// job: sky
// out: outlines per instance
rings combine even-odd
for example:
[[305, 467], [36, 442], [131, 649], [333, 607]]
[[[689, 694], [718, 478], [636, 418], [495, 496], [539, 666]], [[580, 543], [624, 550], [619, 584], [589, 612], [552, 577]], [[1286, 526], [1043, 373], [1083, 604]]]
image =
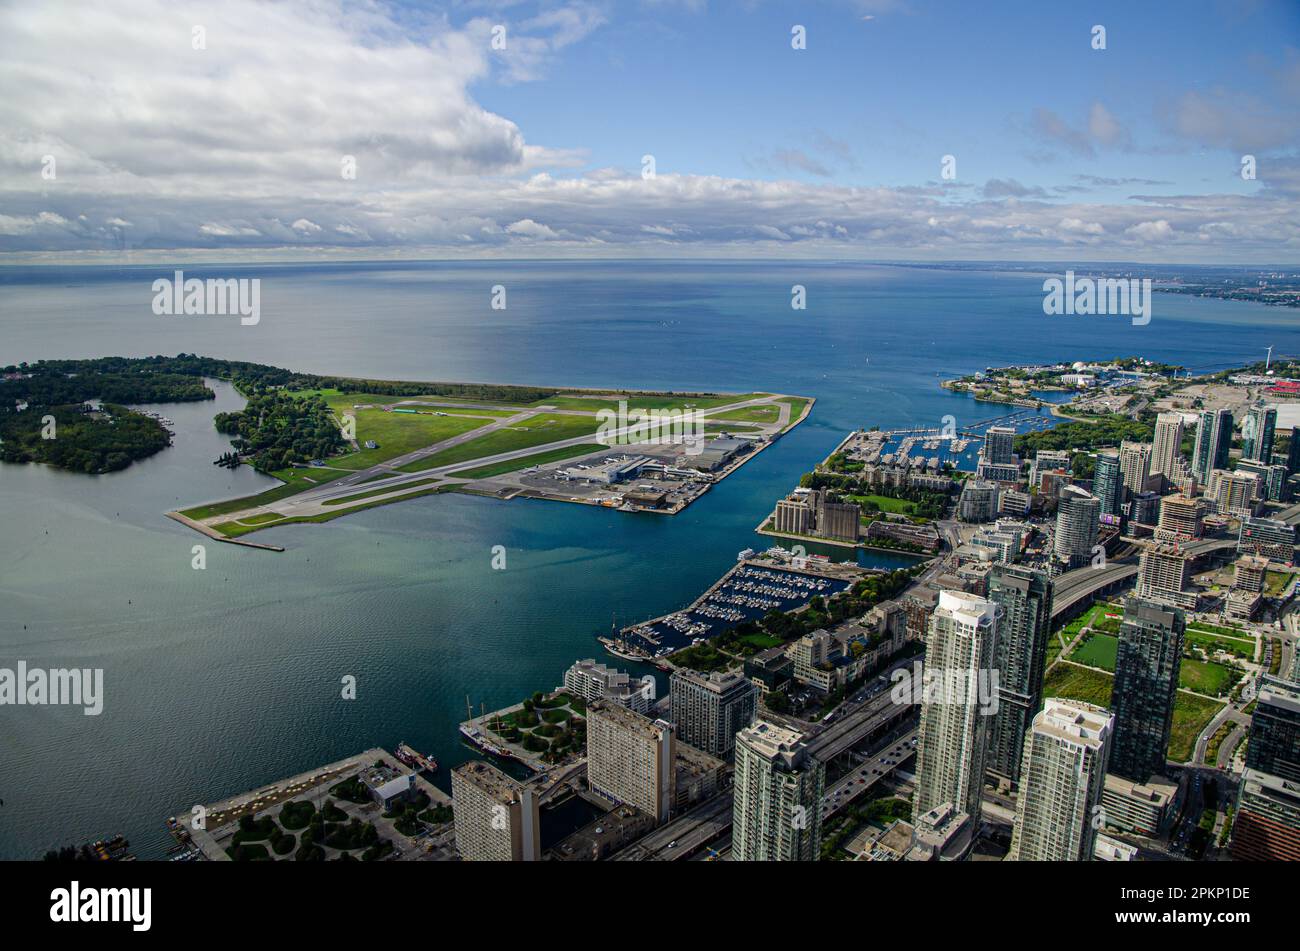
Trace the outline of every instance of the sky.
[[117, 0], [111, 5], [3, 0], [0, 20], [0, 262], [498, 257], [690, 257], [1300, 264], [1300, 0], [1191, 0], [1060, 3], [939, 0], [809, 0], [804, 3], [637, 0], [409, 2]]

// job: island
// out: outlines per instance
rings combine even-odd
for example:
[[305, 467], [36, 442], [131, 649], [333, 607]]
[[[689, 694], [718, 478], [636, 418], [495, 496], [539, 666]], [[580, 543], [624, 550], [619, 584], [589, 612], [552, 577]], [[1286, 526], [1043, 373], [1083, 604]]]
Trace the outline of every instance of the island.
[[[231, 439], [231, 450], [213, 463], [250, 466], [281, 481], [280, 485], [253, 496], [203, 503], [166, 515], [216, 540], [229, 541], [275, 525], [325, 521], [368, 508], [440, 492], [457, 491], [506, 499], [525, 497], [596, 505], [627, 511], [676, 514], [808, 416], [814, 399], [777, 393], [669, 392], [365, 379], [302, 373], [266, 365], [181, 354], [167, 357], [50, 361], [6, 367], [0, 385], [0, 458], [13, 462], [43, 462], [93, 474], [123, 467], [170, 444], [166, 418], [117, 405], [213, 398], [205, 379], [229, 380], [247, 402], [242, 410], [216, 414], [213, 425]], [[40, 424], [48, 409], [60, 424], [57, 439], [41, 439]], [[150, 443], [137, 430], [156, 434]]]

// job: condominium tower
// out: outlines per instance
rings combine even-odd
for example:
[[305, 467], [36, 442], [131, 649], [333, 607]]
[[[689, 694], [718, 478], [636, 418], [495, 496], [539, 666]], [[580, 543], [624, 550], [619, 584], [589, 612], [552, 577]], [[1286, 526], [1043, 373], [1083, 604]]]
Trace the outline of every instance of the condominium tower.
[[739, 733], [735, 740], [735, 767], [733, 791], [732, 858], [737, 861], [815, 861], [819, 856], [821, 827], [821, 799], [824, 792], [826, 766], [809, 753], [803, 733], [760, 719]]
[[726, 758], [734, 748], [736, 734], [754, 721], [757, 705], [757, 687], [739, 672], [715, 672], [704, 674], [685, 668], [678, 668], [670, 679], [671, 720], [678, 738], [689, 745], [721, 758]]
[[981, 792], [987, 764], [992, 704], [980, 702], [981, 687], [989, 701], [997, 695], [988, 696], [996, 661], [997, 637], [994, 602], [958, 591], [942, 591], [930, 622], [925, 654], [925, 678], [940, 689], [925, 691], [918, 734], [917, 775], [913, 814], [918, 816], [946, 803], [967, 814], [978, 827], [981, 810]]
[[1052, 613], [1053, 583], [1045, 572], [1020, 566], [996, 565], [990, 573], [987, 581], [988, 599], [1000, 609], [997, 625], [998, 708], [992, 723], [987, 768], [992, 777], [1018, 785], [1025, 734], [1040, 703], [1044, 666]]
[[1112, 694], [1115, 723], [1110, 765], [1111, 772], [1139, 783], [1145, 783], [1154, 774], [1164, 772], [1177, 690], [1185, 628], [1185, 616], [1180, 609], [1161, 605], [1131, 596], [1125, 602], [1118, 644]]
[[454, 768], [451, 777], [456, 847], [464, 861], [533, 861], [541, 859], [540, 828], [538, 804], [531, 787], [522, 784], [486, 762], [470, 761]]
[[667, 820], [674, 800], [675, 764], [675, 739], [672, 725], [662, 720], [652, 720], [605, 699], [588, 705], [587, 730], [588, 781], [593, 791], [616, 802], [633, 806], [660, 822]]
[[1034, 719], [1025, 744], [1016, 815], [1009, 859], [1013, 861], [1091, 861], [1096, 841], [1095, 811], [1101, 804], [1114, 716], [1103, 708], [1076, 701], [1051, 698]]

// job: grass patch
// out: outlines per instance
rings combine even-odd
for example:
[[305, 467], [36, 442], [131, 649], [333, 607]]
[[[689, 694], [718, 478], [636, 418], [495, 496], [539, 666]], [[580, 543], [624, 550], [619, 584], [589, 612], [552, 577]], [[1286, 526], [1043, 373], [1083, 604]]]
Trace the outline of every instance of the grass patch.
[[494, 431], [478, 438], [400, 467], [403, 472], [416, 472], [555, 442], [596, 433], [597, 424], [594, 418], [579, 417], [542, 413], [529, 417], [516, 426]]
[[706, 420], [730, 420], [771, 424], [777, 422], [780, 417], [780, 409], [771, 403], [757, 406], [744, 407], [710, 415]]
[[564, 447], [472, 469], [458, 470], [453, 475], [469, 478], [482, 479], [531, 467], [582, 456], [609, 448], [599, 444], [588, 443], [570, 447]]
[[1182, 763], [1189, 761], [1193, 756], [1196, 740], [1213, 717], [1223, 708], [1224, 704], [1211, 700], [1190, 695], [1180, 691], [1176, 695], [1171, 736], [1167, 758]]
[[1225, 696], [1240, 677], [1240, 672], [1221, 664], [1201, 661], [1193, 658], [1183, 657], [1181, 661], [1179, 681], [1182, 688], [1211, 696]]
[[1118, 645], [1119, 641], [1117, 637], [1101, 633], [1091, 633], [1070, 655], [1072, 660], [1113, 673], [1115, 669]]
[[1109, 674], [1090, 668], [1082, 667], [1068, 663], [1059, 663], [1045, 679], [1043, 687], [1043, 697], [1048, 698], [1057, 698], [1072, 699], [1090, 703], [1103, 707], [1109, 707], [1111, 703], [1113, 677]]
[[576, 410], [594, 414], [603, 409], [618, 410], [620, 401], [626, 401], [629, 410], [662, 409], [708, 409], [758, 398], [766, 394], [751, 393], [702, 396], [694, 396], [667, 394], [626, 395], [604, 394], [590, 396], [560, 395], [536, 401], [531, 406], [547, 406], [559, 409]]

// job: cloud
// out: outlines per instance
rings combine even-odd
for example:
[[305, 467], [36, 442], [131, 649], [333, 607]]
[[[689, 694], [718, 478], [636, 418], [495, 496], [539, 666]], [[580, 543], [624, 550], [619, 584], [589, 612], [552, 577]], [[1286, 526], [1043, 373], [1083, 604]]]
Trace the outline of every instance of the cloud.
[[1042, 187], [1034, 186], [1027, 186], [1014, 179], [989, 179], [981, 190], [985, 198], [998, 198], [1011, 197], [1015, 198], [1032, 197], [1046, 197], [1047, 193]]
[[1037, 137], [1077, 155], [1091, 157], [1101, 148], [1116, 148], [1128, 150], [1132, 148], [1131, 134], [1101, 102], [1094, 102], [1090, 107], [1085, 121], [1077, 128], [1053, 111], [1044, 107], [1035, 108], [1030, 117], [1030, 130]]
[[[1224, 194], [1127, 196], [1123, 202], [1075, 203], [1063, 190], [992, 178], [979, 188], [959, 182], [867, 187], [843, 183], [838, 176], [858, 163], [848, 142], [816, 130], [765, 155], [771, 177], [665, 173], [644, 181], [635, 169], [585, 168], [583, 143], [541, 143], [509, 118], [484, 108], [471, 91], [496, 78], [519, 83], [600, 27], [605, 9], [571, 2], [507, 23], [510, 48], [526, 38], [509, 62], [491, 50], [489, 16], [458, 26], [439, 18], [416, 34], [381, 6], [337, 0], [286, 0], [278, 5], [239, 0], [203, 8], [206, 50], [191, 48], [193, 15], [165, 0], [121, 0], [111, 11], [88, 4], [74, 19], [54, 5], [0, 4], [0, 87], [17, 93], [0, 98], [0, 251], [14, 253], [118, 254], [145, 248], [167, 257], [191, 249], [212, 261], [219, 255], [438, 255], [702, 253], [931, 258], [1050, 257], [1066, 249], [1131, 260], [1208, 253], [1279, 262], [1300, 257], [1300, 161], [1276, 155], [1260, 162], [1257, 186]], [[1079, 154], [1128, 147], [1126, 129], [1106, 110], [1093, 108], [1075, 128], [1044, 109], [1034, 119], [1054, 149], [1072, 141]], [[1099, 187], [1160, 182], [1080, 177], [1075, 181]], [[57, 156], [57, 177], [41, 178], [45, 155]]]

